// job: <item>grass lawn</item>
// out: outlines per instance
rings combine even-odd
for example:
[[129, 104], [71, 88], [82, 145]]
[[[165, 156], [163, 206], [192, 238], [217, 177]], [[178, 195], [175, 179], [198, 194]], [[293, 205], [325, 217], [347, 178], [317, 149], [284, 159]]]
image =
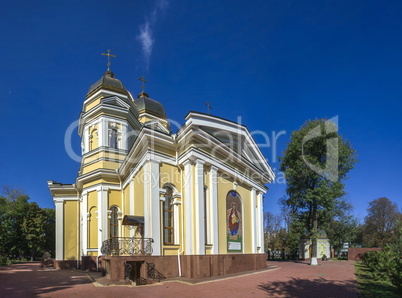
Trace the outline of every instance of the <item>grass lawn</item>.
[[355, 261], [355, 271], [358, 289], [359, 293], [361, 297], [379, 297], [383, 298], [390, 297], [401, 297], [395, 294], [396, 287], [389, 282], [385, 281], [377, 280], [373, 277], [369, 269], [361, 262]]

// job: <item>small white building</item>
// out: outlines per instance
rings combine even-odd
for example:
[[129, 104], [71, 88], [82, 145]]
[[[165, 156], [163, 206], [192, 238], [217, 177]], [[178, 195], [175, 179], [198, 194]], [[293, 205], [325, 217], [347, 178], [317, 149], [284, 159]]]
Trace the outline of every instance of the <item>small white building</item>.
[[[321, 230], [318, 232], [317, 247], [317, 258], [322, 258], [324, 255], [329, 258], [331, 256], [330, 251], [330, 244], [329, 240], [325, 231]], [[300, 237], [299, 244], [299, 258], [302, 259], [310, 259], [312, 256], [313, 249], [311, 240], [307, 234], [307, 232]]]

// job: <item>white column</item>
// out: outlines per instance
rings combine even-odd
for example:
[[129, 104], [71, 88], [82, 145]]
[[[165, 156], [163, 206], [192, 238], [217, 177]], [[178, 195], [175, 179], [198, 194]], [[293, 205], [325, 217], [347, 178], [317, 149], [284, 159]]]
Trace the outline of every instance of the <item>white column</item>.
[[105, 124], [105, 119], [101, 118], [99, 122], [98, 123], [98, 143], [99, 147], [107, 145], [106, 144], [105, 139], [104, 140], [105, 134], [105, 127], [107, 127], [106, 122]]
[[[129, 215], [134, 215], [134, 184], [133, 179], [132, 179], [129, 184]], [[134, 237], [134, 231], [133, 226], [131, 226], [130, 231], [130, 237]]]
[[101, 254], [100, 249], [101, 251], [102, 243], [103, 241], [108, 239], [108, 216], [107, 212], [108, 202], [108, 188], [101, 187], [98, 191], [98, 251], [99, 255]]
[[54, 199], [55, 206], [56, 208], [55, 212], [56, 218], [56, 245], [55, 259], [58, 260], [63, 260], [64, 258], [64, 235], [63, 231], [64, 219], [64, 202], [65, 201], [61, 200]]
[[251, 221], [251, 249], [252, 253], [256, 253], [257, 251], [256, 246], [257, 248], [257, 238], [256, 219], [256, 188], [253, 187], [251, 191], [251, 203], [250, 201], [251, 207], [250, 209], [251, 211], [250, 217]]
[[180, 232], [179, 234], [180, 229], [179, 210], [179, 205], [181, 205], [181, 202], [177, 200], [177, 197], [174, 201], [174, 208], [173, 206], [174, 214], [174, 243], [175, 245], [179, 245], [181, 243], [179, 242]]
[[257, 211], [258, 217], [258, 225], [259, 231], [258, 236], [259, 234], [258, 241], [258, 247], [260, 247], [259, 253], [264, 253], [264, 231], [263, 212], [264, 207], [263, 204], [263, 196], [261, 192], [260, 192], [257, 197], [258, 201], [258, 207]]
[[88, 228], [88, 217], [87, 215], [88, 211], [87, 196], [87, 192], [84, 192], [82, 195], [81, 209], [82, 227], [81, 236], [82, 241], [81, 245], [82, 251], [82, 255], [86, 256], [87, 254], [87, 247], [88, 247], [87, 243], [88, 235], [87, 236]]
[[154, 240], [153, 247], [153, 255], [161, 255], [161, 216], [160, 207], [159, 184], [159, 161], [151, 160], [149, 164], [151, 176], [150, 183], [151, 181], [150, 188], [150, 202], [151, 232], [151, 236]]
[[204, 198], [204, 173], [203, 169], [204, 161], [197, 159], [195, 166], [195, 207], [194, 205], [195, 213], [195, 220], [196, 250], [196, 254], [202, 255], [205, 254], [205, 221]]
[[121, 149], [128, 150], [127, 133], [127, 123], [122, 123], [122, 136], [121, 134], [122, 145]]
[[184, 249], [186, 255], [194, 255], [193, 230], [193, 215], [192, 210], [193, 212], [192, 195], [192, 170], [191, 163], [188, 159], [183, 163], [184, 167], [184, 195], [183, 199], [184, 215], [184, 220], [185, 222], [183, 227], [184, 229]]
[[217, 182], [217, 172], [218, 168], [214, 166], [211, 166], [210, 173], [210, 183], [209, 192], [210, 208], [209, 212], [211, 221], [212, 228], [210, 229], [211, 237], [211, 241], [212, 247], [211, 254], [219, 254], [218, 229], [218, 213]]
[[87, 153], [89, 150], [89, 129], [87, 125], [84, 130], [83, 138], [84, 146], [84, 153]]

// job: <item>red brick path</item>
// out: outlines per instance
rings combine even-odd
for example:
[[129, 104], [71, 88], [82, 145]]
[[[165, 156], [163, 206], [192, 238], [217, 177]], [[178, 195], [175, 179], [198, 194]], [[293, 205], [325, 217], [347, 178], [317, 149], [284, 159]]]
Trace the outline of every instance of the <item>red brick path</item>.
[[[50, 271], [41, 269], [38, 263], [29, 263], [17, 264], [6, 267], [0, 267], [0, 297], [68, 297], [72, 296], [83, 297], [125, 297], [129, 296], [144, 297], [259, 297], [358, 297], [355, 284], [354, 265], [352, 261], [329, 261], [321, 263], [317, 266], [311, 266], [301, 262], [267, 262], [271, 266], [277, 266], [278, 269], [237, 277], [192, 285], [176, 281], [170, 281], [148, 286], [95, 286], [84, 272], [69, 270]], [[96, 274], [92, 275], [96, 278], [100, 276]]]

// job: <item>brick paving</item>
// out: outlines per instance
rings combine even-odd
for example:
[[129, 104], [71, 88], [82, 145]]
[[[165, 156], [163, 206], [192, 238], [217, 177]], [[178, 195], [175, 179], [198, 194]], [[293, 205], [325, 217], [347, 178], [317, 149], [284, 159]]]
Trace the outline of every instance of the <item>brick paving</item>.
[[41, 269], [38, 263], [22, 263], [4, 267], [0, 267], [0, 297], [125, 297], [129, 296], [140, 297], [258, 297], [358, 297], [355, 278], [353, 261], [329, 261], [320, 262], [318, 266], [311, 266], [304, 262], [267, 262], [271, 270], [222, 279], [208, 280], [194, 284], [173, 280], [145, 286], [115, 285], [103, 286], [105, 279], [101, 277], [99, 273], [93, 272], [89, 274], [78, 270], [51, 270]]

